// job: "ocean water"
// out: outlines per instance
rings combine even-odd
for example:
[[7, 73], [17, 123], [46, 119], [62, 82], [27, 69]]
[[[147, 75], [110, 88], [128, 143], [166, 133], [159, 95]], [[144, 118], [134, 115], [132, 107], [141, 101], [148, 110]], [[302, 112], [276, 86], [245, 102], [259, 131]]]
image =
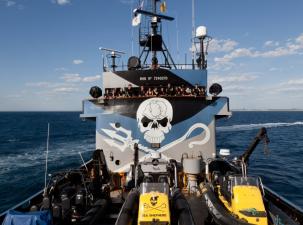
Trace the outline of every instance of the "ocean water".
[[[1, 112], [0, 118], [0, 212], [9, 208], [40, 190], [44, 184], [45, 154], [46, 149], [47, 123], [50, 123], [50, 139], [48, 164], [50, 173], [67, 168], [77, 167], [82, 163], [79, 152], [83, 155], [84, 161], [89, 159], [95, 147], [95, 123], [91, 121], [82, 121], [79, 117], [80, 112]], [[217, 148], [230, 148], [232, 155], [238, 156], [246, 149], [261, 127], [266, 126], [270, 140], [269, 147], [270, 151], [269, 155], [264, 154], [263, 144], [259, 145], [251, 157], [249, 167], [249, 173], [262, 177], [263, 183], [295, 204], [303, 208], [303, 112], [234, 112], [230, 119], [222, 119], [217, 122]]]

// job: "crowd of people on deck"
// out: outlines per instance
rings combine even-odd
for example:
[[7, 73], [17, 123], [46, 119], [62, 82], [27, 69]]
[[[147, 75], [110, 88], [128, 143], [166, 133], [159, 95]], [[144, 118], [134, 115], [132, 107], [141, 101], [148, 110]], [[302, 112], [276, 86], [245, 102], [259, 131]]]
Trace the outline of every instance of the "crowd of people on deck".
[[205, 96], [206, 92], [204, 87], [197, 84], [193, 87], [186, 87], [185, 85], [177, 86], [173, 86], [170, 84], [164, 87], [163, 86], [153, 87], [147, 87], [143, 86], [137, 87], [133, 87], [130, 83], [127, 88], [106, 88], [105, 91], [104, 98], [108, 99], [117, 98], [143, 97], [148, 97], [169, 96]]

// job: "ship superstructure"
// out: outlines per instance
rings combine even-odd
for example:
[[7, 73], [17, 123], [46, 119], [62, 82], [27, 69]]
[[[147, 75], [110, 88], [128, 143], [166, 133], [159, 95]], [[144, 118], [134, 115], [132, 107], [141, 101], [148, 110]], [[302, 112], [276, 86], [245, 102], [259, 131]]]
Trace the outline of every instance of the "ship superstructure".
[[[128, 70], [119, 70], [114, 60], [120, 52], [104, 49], [109, 55], [111, 63], [108, 67], [104, 67], [102, 89], [105, 94], [105, 98], [89, 99], [84, 101], [82, 118], [96, 119], [96, 149], [103, 149], [110, 170], [120, 172], [128, 170], [133, 157], [133, 147], [135, 143], [139, 145], [139, 159], [150, 157], [154, 153], [159, 153], [166, 158], [181, 161], [182, 155], [186, 154], [193, 157], [201, 157], [206, 163], [207, 159], [216, 157], [216, 149], [215, 122], [218, 118], [230, 116], [228, 97], [221, 97], [216, 94], [210, 95], [207, 91], [207, 74], [204, 43], [207, 38], [206, 27], [199, 27], [197, 35], [201, 42], [202, 46], [198, 52], [198, 59], [194, 64], [186, 65], [176, 65], [173, 60], [164, 42], [161, 31], [161, 20], [173, 20], [173, 18], [155, 13], [161, 1], [149, 1], [153, 3], [152, 12], [141, 9], [136, 9], [135, 14], [142, 14], [150, 24], [148, 29], [145, 22], [140, 28], [139, 40], [141, 51], [140, 57], [133, 56], [128, 59]], [[146, 93], [150, 90], [158, 92], [150, 95]], [[117, 96], [117, 92], [125, 93]], [[140, 93], [141, 89], [144, 94]]]

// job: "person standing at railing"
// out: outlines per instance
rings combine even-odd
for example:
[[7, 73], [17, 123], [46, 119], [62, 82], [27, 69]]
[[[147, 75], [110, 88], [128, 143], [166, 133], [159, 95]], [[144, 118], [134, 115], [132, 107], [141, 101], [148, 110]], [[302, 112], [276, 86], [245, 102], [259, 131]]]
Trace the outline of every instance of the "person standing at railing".
[[153, 95], [155, 96], [159, 96], [158, 88], [156, 86], [153, 90]]
[[205, 96], [206, 94], [205, 87], [201, 87], [200, 90], [200, 96]]
[[192, 94], [192, 90], [188, 87], [186, 87], [185, 92], [186, 97], [187, 96], [191, 96]]
[[146, 96], [154, 96], [154, 92], [153, 92], [152, 88], [149, 87], [146, 93]]
[[134, 92], [131, 84], [128, 84], [128, 86], [125, 90], [125, 97], [133, 97], [134, 96]]
[[196, 96], [200, 96], [201, 92], [200, 88], [199, 88], [198, 84], [195, 84], [195, 86], [193, 90], [193, 94]]
[[139, 95], [139, 97], [143, 97], [147, 94], [146, 93], [144, 86], [140, 86]]
[[121, 88], [115, 88], [113, 91], [113, 97], [116, 98], [122, 97], [122, 93], [120, 89]]
[[165, 91], [164, 87], [161, 87], [158, 93], [158, 96], [165, 96], [166, 95], [166, 91]]
[[175, 95], [175, 91], [174, 87], [172, 87], [170, 83], [168, 83], [166, 91], [166, 94], [169, 96], [174, 96]]

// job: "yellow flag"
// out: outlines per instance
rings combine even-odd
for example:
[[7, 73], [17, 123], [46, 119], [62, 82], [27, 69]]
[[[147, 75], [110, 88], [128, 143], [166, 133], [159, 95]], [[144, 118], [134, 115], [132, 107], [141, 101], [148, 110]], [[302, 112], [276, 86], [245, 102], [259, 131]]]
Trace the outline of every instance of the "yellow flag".
[[166, 12], [166, 2], [164, 2], [166, 1], [162, 2], [160, 6], [160, 10], [162, 13]]

